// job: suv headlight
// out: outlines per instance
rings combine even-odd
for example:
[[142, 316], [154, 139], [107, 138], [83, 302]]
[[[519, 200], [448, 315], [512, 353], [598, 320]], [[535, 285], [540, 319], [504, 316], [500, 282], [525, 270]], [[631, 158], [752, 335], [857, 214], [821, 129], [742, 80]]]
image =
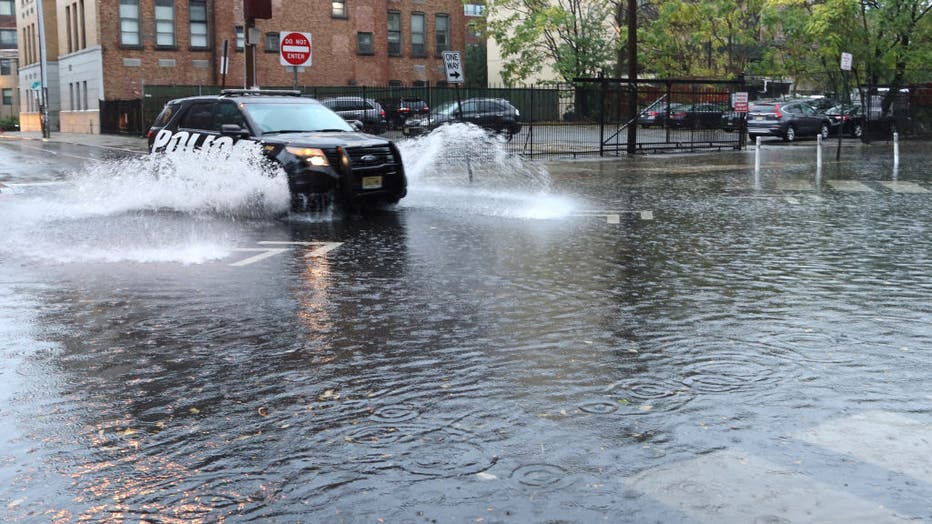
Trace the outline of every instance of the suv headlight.
[[316, 148], [310, 148], [291, 146], [285, 148], [290, 153], [298, 157], [303, 158], [309, 163], [314, 166], [329, 166], [329, 162], [323, 150]]

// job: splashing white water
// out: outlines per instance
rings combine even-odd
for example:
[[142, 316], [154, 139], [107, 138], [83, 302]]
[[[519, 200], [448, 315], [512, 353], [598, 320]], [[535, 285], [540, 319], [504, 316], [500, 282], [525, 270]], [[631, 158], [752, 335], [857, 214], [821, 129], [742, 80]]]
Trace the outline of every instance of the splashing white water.
[[258, 145], [243, 142], [226, 158], [194, 152], [183, 152], [99, 163], [72, 175], [62, 184], [38, 187], [6, 200], [0, 210], [0, 223], [7, 225], [8, 232], [0, 240], [0, 253], [59, 262], [114, 262], [119, 261], [199, 263], [227, 256], [238, 243], [242, 228], [235, 226], [235, 220], [278, 216], [288, 211], [289, 197], [285, 172], [265, 160]]
[[401, 202], [404, 207], [426, 207], [468, 213], [519, 218], [541, 219], [565, 217], [576, 207], [570, 198], [551, 194], [551, 179], [545, 166], [525, 160], [509, 152], [504, 138], [492, 135], [477, 126], [466, 124], [444, 125], [423, 137], [399, 143], [400, 149], [409, 181], [409, 195]]

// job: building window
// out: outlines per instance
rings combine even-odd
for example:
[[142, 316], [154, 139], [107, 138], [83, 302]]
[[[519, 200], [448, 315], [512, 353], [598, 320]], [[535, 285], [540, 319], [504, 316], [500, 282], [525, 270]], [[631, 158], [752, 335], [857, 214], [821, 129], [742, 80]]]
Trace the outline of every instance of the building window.
[[72, 43], [71, 15], [71, 7], [66, 5], [65, 9], [65, 13], [66, 23], [65, 22], [67, 37], [67, 44], [68, 54], [74, 51]]
[[467, 16], [474, 16], [478, 17], [484, 15], [485, 7], [484, 5], [472, 4], [464, 4], [464, 14]]
[[279, 53], [280, 49], [280, 33], [276, 32], [267, 32], [265, 35], [265, 52], [272, 53]]
[[75, 102], [72, 106], [73, 111], [74, 110], [79, 110], [81, 109], [80, 104], [80, 85], [79, 83], [75, 83], [76, 96], [75, 97]]
[[74, 51], [80, 50], [79, 43], [78, 16], [77, 7], [76, 2], [72, 7], [72, 18], [71, 22], [73, 27], [73, 47]]
[[139, 6], [139, 0], [120, 0], [119, 14], [120, 18], [121, 44], [127, 46], [140, 46], [140, 41]]
[[208, 48], [208, 33], [206, 0], [189, 0], [190, 39], [190, 47], [193, 48], [203, 49]]
[[12, 60], [8, 58], [0, 58], [0, 75], [7, 76], [12, 74]]
[[411, 16], [411, 48], [412, 56], [419, 57], [426, 56], [425, 35], [425, 15], [422, 13], [413, 13]]
[[0, 0], [0, 16], [14, 16], [14, 0]]
[[332, 18], [347, 18], [346, 5], [346, 0], [332, 0]]
[[436, 47], [435, 51], [438, 55], [441, 53], [450, 49], [449, 26], [449, 16], [446, 14], [437, 14], [435, 21], [435, 33]]
[[85, 110], [89, 109], [88, 98], [88, 90], [87, 81], [83, 81], [83, 107]]
[[155, 12], [156, 44], [157, 47], [173, 47], [175, 43], [174, 0], [155, 0]]
[[76, 109], [75, 108], [75, 98], [74, 85], [73, 83], [69, 83], [69, 108], [72, 110]]
[[401, 13], [397, 11], [388, 11], [388, 52], [389, 56], [401, 56]]
[[236, 40], [235, 45], [235, 49], [240, 51], [244, 50], [245, 46], [245, 42], [244, 27], [238, 24], [235, 28]]
[[84, 49], [87, 47], [86, 38], [86, 26], [85, 9], [84, 0], [80, 0], [79, 4], [80, 26], [80, 49]]
[[4, 88], [2, 91], [2, 105], [13, 105], [13, 88]]
[[357, 53], [361, 55], [374, 55], [373, 44], [373, 33], [369, 32], [357, 32]]
[[10, 29], [0, 29], [0, 48], [16, 48], [17, 41], [17, 37], [16, 28]]

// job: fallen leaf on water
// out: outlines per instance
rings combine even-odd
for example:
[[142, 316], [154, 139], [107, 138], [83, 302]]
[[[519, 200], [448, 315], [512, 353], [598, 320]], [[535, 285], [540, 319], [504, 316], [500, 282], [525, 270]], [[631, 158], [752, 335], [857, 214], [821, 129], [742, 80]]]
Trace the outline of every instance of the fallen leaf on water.
[[258, 414], [263, 417], [265, 417], [268, 415], [268, 411], [266, 407], [262, 406], [257, 409]]
[[630, 404], [630, 401], [626, 400], [628, 399], [621, 398], [623, 399], [618, 399], [617, 402], [621, 404], [626, 405]]
[[495, 480], [498, 478], [496, 475], [484, 472], [480, 472], [476, 474], [476, 477], [482, 480]]
[[651, 411], [653, 408], [653, 406], [648, 404], [644, 404], [646, 405], [641, 405], [639, 408], [640, 411], [644, 412]]
[[198, 408], [194, 407], [193, 407], [189, 409], [189, 411], [191, 414], [195, 414], [195, 415], [200, 413], [200, 411]]

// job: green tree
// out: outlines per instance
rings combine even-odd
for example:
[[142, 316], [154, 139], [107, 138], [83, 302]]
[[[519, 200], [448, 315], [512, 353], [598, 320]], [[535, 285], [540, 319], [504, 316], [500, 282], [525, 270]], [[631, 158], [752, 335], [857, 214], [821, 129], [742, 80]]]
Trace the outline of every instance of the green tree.
[[665, 0], [656, 4], [655, 14], [649, 22], [642, 23], [639, 34], [641, 62], [646, 64], [644, 71], [660, 77], [733, 77], [748, 71], [752, 63], [761, 60], [763, 45], [760, 38], [761, 16], [765, 0]]
[[501, 47], [503, 62], [503, 78], [506, 84], [513, 85], [525, 80], [542, 70], [544, 64], [550, 64], [563, 81], [570, 82], [576, 76], [595, 76], [599, 71], [612, 67], [618, 36], [611, 5], [607, 0], [493, 0], [487, 4], [488, 22], [488, 33]]

